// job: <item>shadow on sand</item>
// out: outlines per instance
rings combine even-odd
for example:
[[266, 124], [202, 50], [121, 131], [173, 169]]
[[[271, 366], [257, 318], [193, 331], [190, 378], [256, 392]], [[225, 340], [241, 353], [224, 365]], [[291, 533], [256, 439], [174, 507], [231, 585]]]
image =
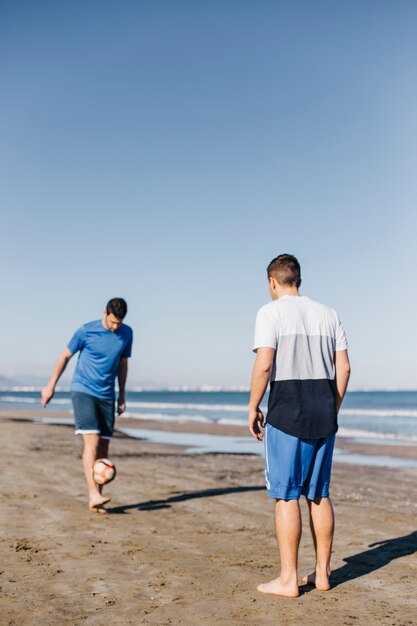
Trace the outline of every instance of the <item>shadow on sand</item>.
[[109, 514], [124, 514], [131, 510], [136, 510], [143, 511], [170, 508], [172, 504], [189, 500], [203, 498], [212, 497], [236, 493], [262, 491], [266, 490], [264, 486], [244, 486], [240, 487], [216, 488], [178, 494], [166, 499], [160, 500], [151, 500], [143, 502], [110, 508], [106, 508]]
[[[417, 530], [405, 536], [384, 540], [370, 544], [369, 549], [345, 558], [345, 564], [331, 572], [331, 585], [332, 589], [344, 583], [367, 575], [387, 565], [393, 560], [411, 555], [417, 552]], [[125, 514], [132, 510], [149, 511], [170, 508], [172, 504], [194, 499], [213, 497], [237, 493], [264, 491], [265, 486], [244, 486], [241, 487], [216, 488], [183, 493], [161, 500], [151, 500], [107, 509], [109, 514]], [[313, 589], [312, 585], [303, 585], [300, 589], [301, 593], [305, 593]]]
[[[346, 564], [331, 572], [331, 587], [332, 589], [348, 581], [365, 576], [387, 565], [392, 561], [396, 559], [411, 555], [417, 552], [417, 531], [414, 531], [408, 535], [385, 540], [368, 545], [369, 549], [344, 559]], [[312, 589], [312, 585], [304, 585], [302, 589], [304, 593]]]

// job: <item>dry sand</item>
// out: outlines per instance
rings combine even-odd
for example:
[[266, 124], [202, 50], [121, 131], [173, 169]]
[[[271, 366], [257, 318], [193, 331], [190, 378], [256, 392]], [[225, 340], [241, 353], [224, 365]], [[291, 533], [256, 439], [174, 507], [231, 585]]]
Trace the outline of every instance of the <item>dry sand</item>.
[[[264, 493], [262, 458], [253, 456], [187, 454], [180, 448], [146, 443], [119, 436], [112, 442], [111, 457], [118, 467], [118, 478], [106, 490], [112, 498], [111, 513], [107, 518], [88, 512], [80, 461], [81, 443], [70, 427], [40, 425], [29, 421], [10, 419], [4, 411], [0, 415], [3, 442], [0, 458], [0, 521], [2, 528], [0, 547], [0, 626], [28, 626], [180, 624], [270, 625], [408, 625], [417, 624], [417, 505], [416, 470], [334, 465], [332, 494], [337, 520], [333, 560], [333, 588], [326, 593], [305, 587], [297, 600], [263, 596], [255, 591], [256, 585], [275, 576], [278, 571], [277, 553], [273, 532], [273, 504]], [[300, 553], [300, 575], [309, 572], [315, 559], [306, 523]]]

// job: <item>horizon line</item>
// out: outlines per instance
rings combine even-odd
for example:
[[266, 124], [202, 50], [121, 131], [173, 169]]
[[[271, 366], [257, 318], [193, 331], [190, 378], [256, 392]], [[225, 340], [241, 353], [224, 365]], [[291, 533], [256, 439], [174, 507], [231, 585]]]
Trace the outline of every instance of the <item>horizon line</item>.
[[[184, 392], [215, 393], [223, 392], [236, 393], [248, 393], [251, 387], [244, 385], [218, 386], [214, 385], [200, 385], [194, 386], [182, 385], [160, 386], [136, 385], [126, 389], [126, 393], [155, 392], [166, 392], [179, 393]], [[417, 392], [417, 388], [390, 388], [362, 387], [357, 387], [347, 390], [347, 393], [371, 393], [375, 392], [396, 393], [408, 393]], [[41, 391], [45, 386], [33, 385], [18, 385], [0, 386], [0, 392], [36, 392]], [[56, 392], [70, 392], [70, 386], [56, 387]]]

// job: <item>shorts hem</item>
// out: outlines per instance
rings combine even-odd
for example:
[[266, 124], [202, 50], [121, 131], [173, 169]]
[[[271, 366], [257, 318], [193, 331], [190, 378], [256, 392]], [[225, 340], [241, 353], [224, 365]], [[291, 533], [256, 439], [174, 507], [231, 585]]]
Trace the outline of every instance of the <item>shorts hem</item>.
[[78, 434], [100, 434], [100, 431], [95, 429], [76, 429], [75, 432], [76, 436]]
[[308, 499], [313, 500], [317, 498], [329, 498], [329, 483], [328, 483], [318, 488], [317, 486], [312, 486], [310, 485], [308, 489], [302, 490], [302, 495]]
[[82, 434], [98, 434], [100, 438], [106, 440], [110, 440], [112, 439], [112, 435], [105, 435], [101, 434], [99, 430], [91, 430], [76, 429], [74, 433], [75, 435]]
[[299, 500], [301, 496], [301, 488], [291, 489], [279, 489], [275, 490], [271, 489], [267, 489], [267, 495], [272, 498], [276, 499], [285, 500]]
[[317, 489], [317, 487], [310, 487], [306, 489], [302, 488], [278, 489], [267, 489], [267, 495], [272, 498], [277, 499], [288, 501], [289, 500], [299, 500], [301, 496], [305, 497], [309, 500], [314, 500], [317, 498], [329, 498], [329, 485], [324, 486], [324, 487]]

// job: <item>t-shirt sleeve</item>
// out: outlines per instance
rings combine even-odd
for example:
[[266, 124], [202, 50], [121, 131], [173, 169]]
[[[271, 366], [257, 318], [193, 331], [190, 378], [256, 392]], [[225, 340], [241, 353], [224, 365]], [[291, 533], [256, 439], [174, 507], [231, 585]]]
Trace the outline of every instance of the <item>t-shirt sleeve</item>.
[[85, 337], [85, 327], [83, 326], [76, 331], [67, 346], [68, 349], [71, 353], [73, 355], [84, 347]]
[[278, 341], [276, 324], [273, 318], [266, 312], [264, 307], [257, 312], [255, 327], [255, 333], [253, 351], [255, 352], [262, 347], [269, 347], [276, 350]]
[[130, 331], [126, 345], [124, 350], [122, 354], [122, 358], [129, 358], [131, 357], [133, 338], [133, 333], [134, 332]]
[[349, 349], [348, 348], [348, 344], [346, 335], [342, 325], [337, 315], [336, 316], [336, 331], [335, 352], [345, 350]]

